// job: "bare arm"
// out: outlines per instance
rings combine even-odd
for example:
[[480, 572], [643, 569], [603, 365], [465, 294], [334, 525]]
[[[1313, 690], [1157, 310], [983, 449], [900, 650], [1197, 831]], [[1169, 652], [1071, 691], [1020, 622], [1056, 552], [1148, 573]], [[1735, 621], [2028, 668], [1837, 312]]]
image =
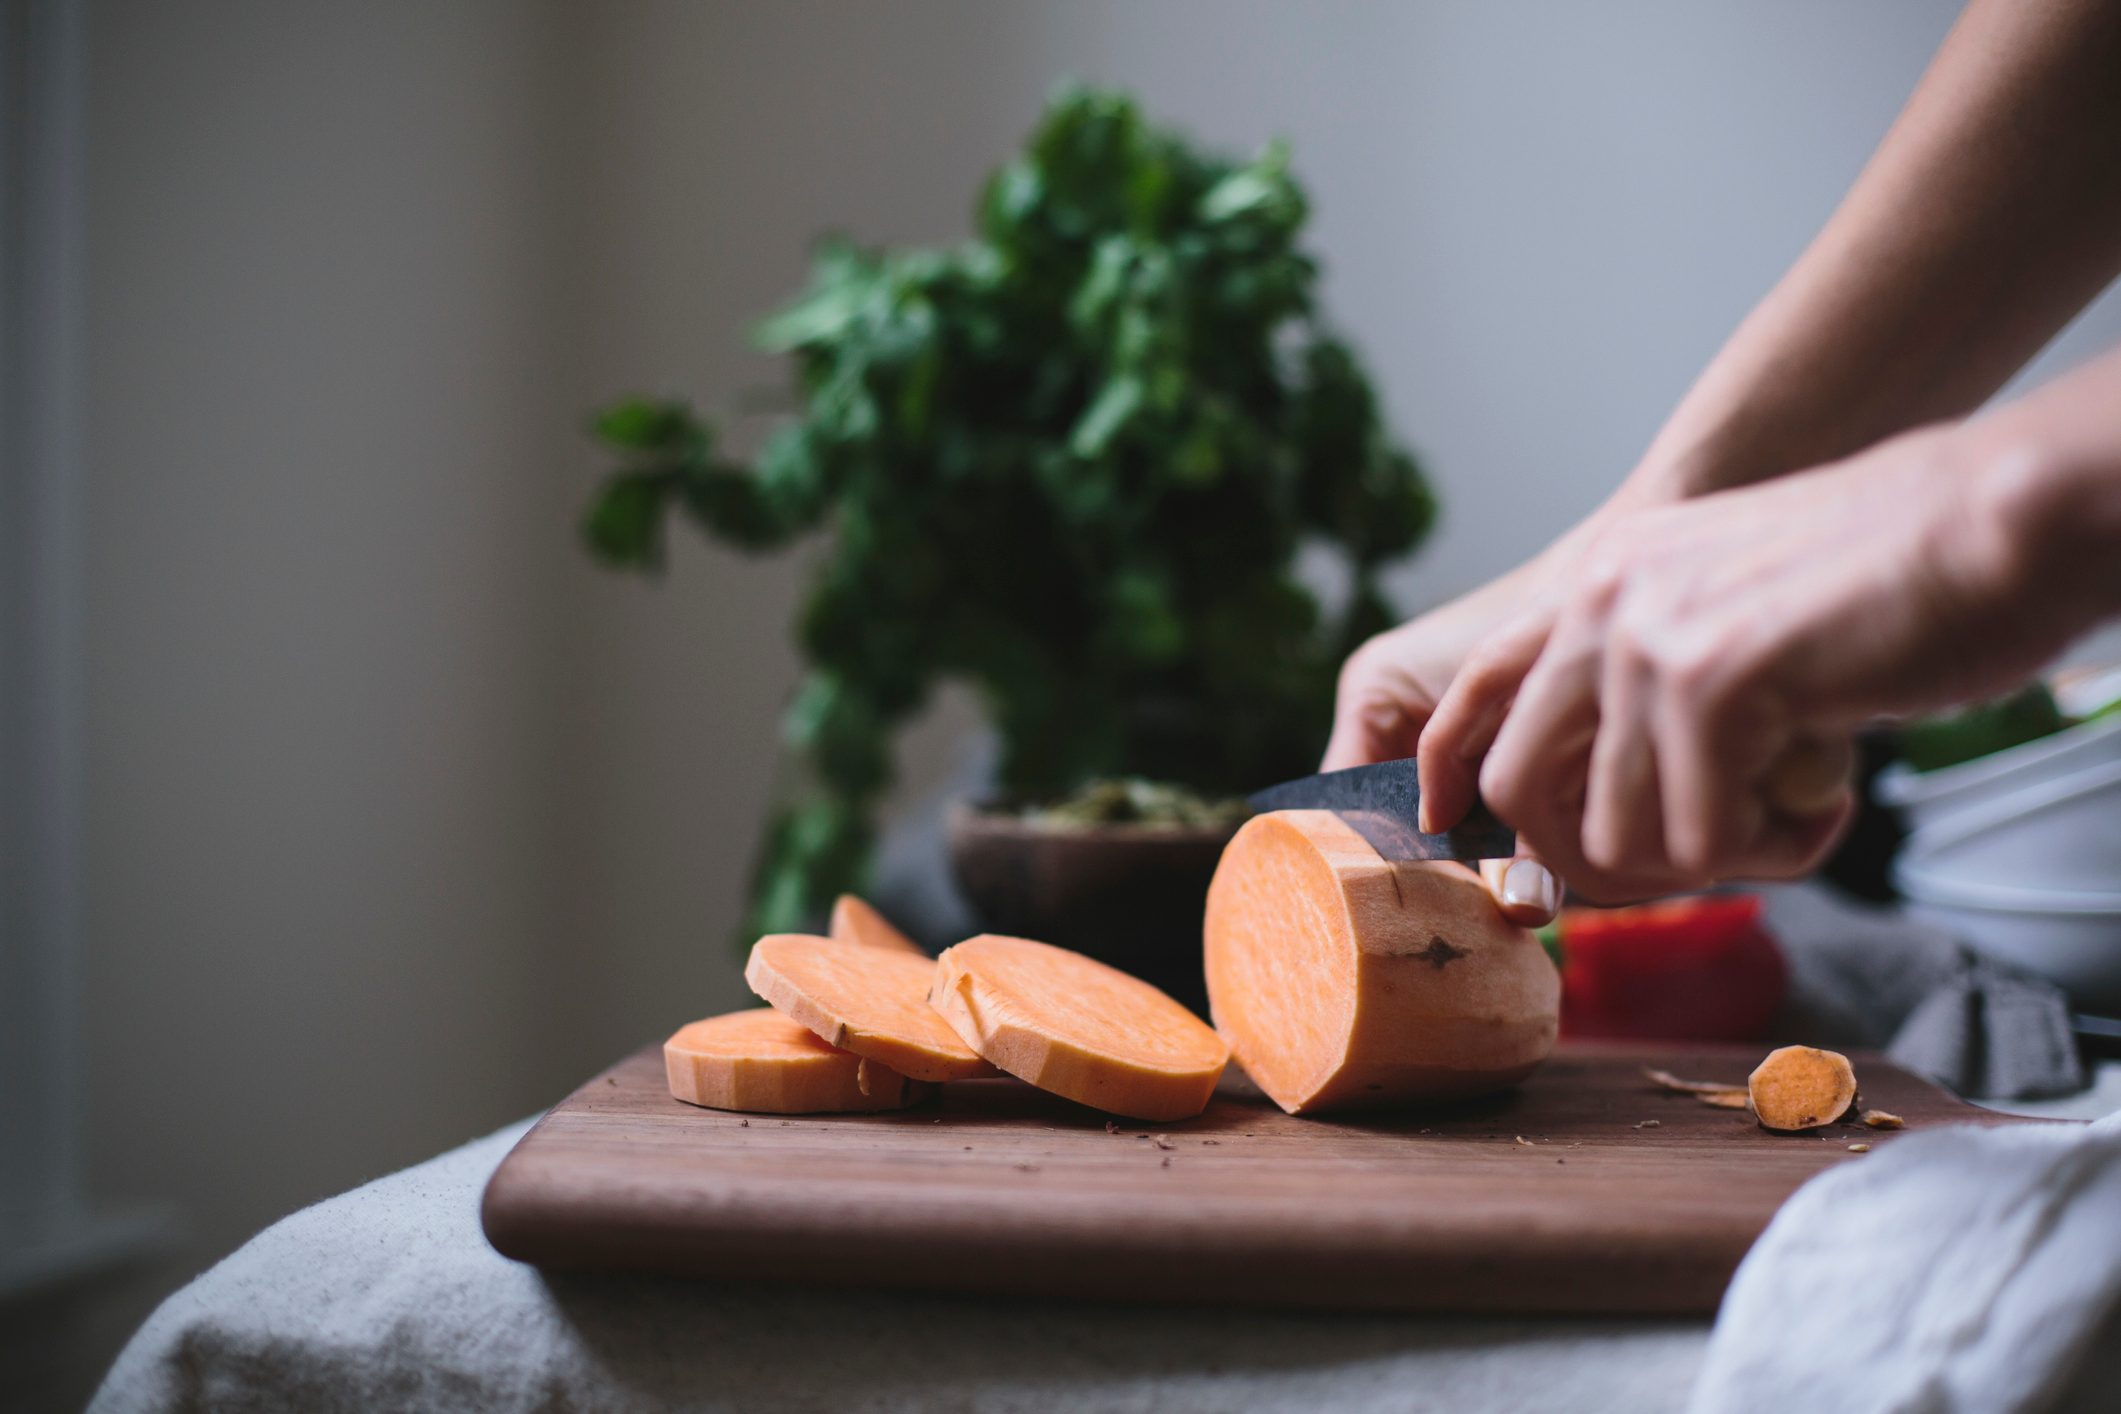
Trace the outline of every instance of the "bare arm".
[[1907, 106], [1832, 218], [1791, 270], [1744, 322], [1668, 420], [1621, 499], [1665, 500], [1754, 481], [1838, 459], [1910, 427], [1967, 413], [1991, 395], [2121, 270], [2121, 4], [2114, 0], [1973, 0], [1955, 26]]
[[[1616, 900], [1737, 878], [1791, 878], [1817, 865], [1854, 804], [1845, 785], [1793, 813], [1770, 784], [1775, 762], [1801, 743], [1841, 744], [1865, 722], [1984, 697], [2022, 680], [2085, 631], [2121, 612], [2121, 349], [1982, 417], [1918, 428], [1838, 462], [1746, 487], [1612, 515], [1568, 578], [1562, 615], [1527, 646], [1508, 628], [1471, 655], [1435, 710], [1422, 743], [1426, 807], [1432, 736], [1481, 757], [1480, 790], [1540, 859], [1591, 895]], [[1508, 703], [1497, 728], [1487, 704]]]
[[[1424, 778], [1453, 816], [1471, 793], [1476, 764], [1465, 742], [1422, 741], [1423, 729], [1468, 657], [1507, 621], [1536, 646], [1567, 603], [1580, 561], [1611, 518], [1841, 460], [1907, 429], [1963, 415], [1983, 402], [2121, 269], [2121, 0], [1972, 0], [1884, 142], [1819, 236], [1713, 360], [1608, 504], [1533, 560], [1453, 603], [1371, 640], [1344, 667], [1325, 764], [1330, 768], [1422, 752]], [[1559, 893], [1548, 871], [1526, 858], [1495, 882], [1507, 912], [1525, 922], [1550, 914]]]

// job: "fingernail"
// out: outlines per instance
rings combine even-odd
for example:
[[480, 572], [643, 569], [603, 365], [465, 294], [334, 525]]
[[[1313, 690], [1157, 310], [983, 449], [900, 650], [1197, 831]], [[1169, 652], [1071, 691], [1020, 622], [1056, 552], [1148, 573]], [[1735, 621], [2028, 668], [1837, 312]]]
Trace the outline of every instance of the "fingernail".
[[1514, 908], [1532, 909], [1550, 915], [1557, 911], [1560, 903], [1559, 883], [1547, 868], [1535, 860], [1521, 859], [1512, 863], [1504, 874], [1502, 896], [1505, 905]]

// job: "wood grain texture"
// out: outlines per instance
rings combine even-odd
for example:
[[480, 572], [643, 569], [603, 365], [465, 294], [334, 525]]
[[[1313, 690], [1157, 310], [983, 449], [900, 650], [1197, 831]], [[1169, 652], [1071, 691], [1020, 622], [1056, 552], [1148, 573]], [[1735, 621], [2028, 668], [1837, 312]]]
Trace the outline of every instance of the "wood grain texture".
[[1692, 1078], [1743, 1082], [1760, 1049], [1577, 1047], [1565, 1048], [1515, 1093], [1396, 1117], [1290, 1118], [1233, 1076], [1201, 1118], [1167, 1127], [1119, 1122], [1007, 1080], [954, 1083], [923, 1107], [886, 1114], [778, 1118], [701, 1110], [669, 1097], [657, 1048], [647, 1047], [581, 1087], [529, 1132], [491, 1178], [482, 1207], [487, 1237], [503, 1254], [553, 1268], [643, 1270], [827, 1284], [1128, 1300], [1467, 1312], [1705, 1314], [1713, 1311], [1737, 1263], [1785, 1198], [1814, 1173], [1851, 1161], [1944, 1122], [2019, 1123], [1970, 1106], [1873, 1056], [1855, 1057], [1866, 1104], [1903, 1115], [1908, 1128], [1892, 1133], [1837, 1126], [1822, 1137], [1767, 1134], [1745, 1116], [1657, 1090], [1640, 1073], [1649, 1064]]

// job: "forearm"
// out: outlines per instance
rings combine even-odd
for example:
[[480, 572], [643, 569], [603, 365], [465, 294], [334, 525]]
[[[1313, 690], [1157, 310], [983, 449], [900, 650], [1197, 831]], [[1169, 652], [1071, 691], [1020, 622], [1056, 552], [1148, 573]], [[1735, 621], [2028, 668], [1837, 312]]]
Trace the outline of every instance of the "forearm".
[[1688, 393], [1616, 500], [1626, 505], [1699, 494], [1837, 460], [1905, 428], [1967, 413], [1986, 399], [2121, 269], [2121, 0], [1974, 0], [1878, 151], [1812, 246], [1747, 319]]

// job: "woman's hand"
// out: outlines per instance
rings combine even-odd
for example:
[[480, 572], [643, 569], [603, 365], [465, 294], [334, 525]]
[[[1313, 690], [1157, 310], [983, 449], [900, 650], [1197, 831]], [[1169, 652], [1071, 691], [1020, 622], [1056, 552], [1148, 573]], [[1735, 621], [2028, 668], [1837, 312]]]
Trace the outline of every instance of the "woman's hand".
[[[1429, 716], [1419, 742], [1425, 830], [1455, 824], [1478, 790], [1534, 851], [1586, 896], [1610, 902], [1739, 878], [1791, 878], [1816, 865], [1849, 816], [1845, 743], [1869, 719], [1944, 705], [2007, 686], [2038, 668], [2079, 624], [2043, 621], [2016, 526], [2009, 450], [1968, 426], [1907, 434], [1839, 464], [1753, 487], [1606, 517], [1543, 599], [1562, 608], [1524, 612], [1470, 653]], [[1793, 814], [1770, 782], [1796, 760], [1828, 778], [1805, 785], [1809, 808]]]
[[[1334, 724], [1321, 769], [1333, 770], [1413, 756], [1433, 710], [1468, 658], [1505, 622], [1524, 621], [1536, 612], [1550, 622], [1557, 606], [1549, 587], [1566, 581], [1565, 568], [1591, 538], [1596, 517], [1517, 570], [1451, 603], [1370, 639], [1347, 660], [1339, 677]], [[1517, 859], [1483, 861], [1481, 873], [1505, 915], [1522, 926], [1538, 926], [1550, 921], [1560, 906], [1561, 889], [1551, 872], [1527, 853]]]

